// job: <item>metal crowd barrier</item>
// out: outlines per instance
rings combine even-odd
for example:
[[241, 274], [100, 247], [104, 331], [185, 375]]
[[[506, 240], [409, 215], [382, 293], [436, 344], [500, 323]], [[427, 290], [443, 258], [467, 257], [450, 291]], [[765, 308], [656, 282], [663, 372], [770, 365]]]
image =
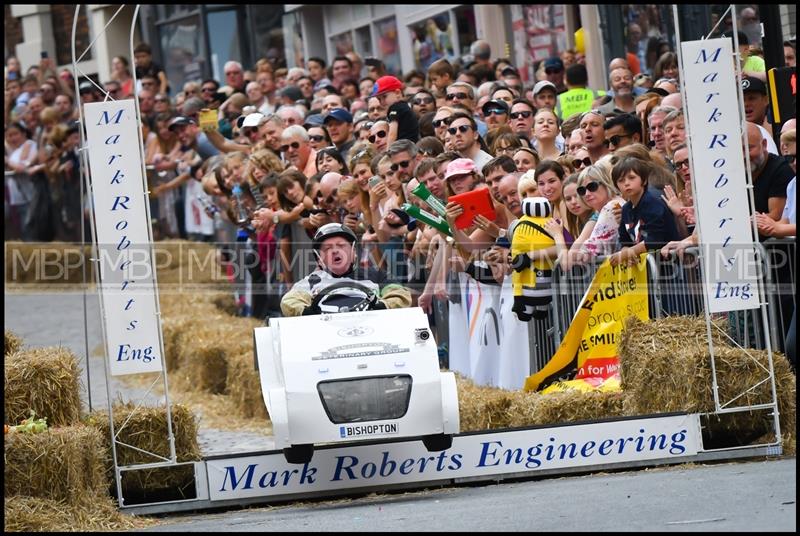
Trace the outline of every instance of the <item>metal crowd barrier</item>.
[[[761, 264], [770, 320], [770, 334], [764, 334], [761, 309], [730, 312], [726, 314], [730, 326], [729, 336], [742, 346], [760, 349], [766, 348], [766, 336], [770, 337], [773, 349], [784, 351], [787, 332], [796, 304], [796, 283], [795, 278], [796, 256], [796, 240], [792, 239], [771, 239], [755, 245]], [[704, 316], [703, 282], [700, 267], [699, 249], [695, 247], [686, 249], [682, 259], [676, 257], [664, 258], [657, 252], [651, 252], [647, 259], [647, 272], [650, 319], [679, 315]], [[562, 340], [585, 293], [604, 258], [598, 258], [588, 264], [575, 266], [566, 272], [557, 267], [553, 270], [552, 297], [549, 318], [543, 322], [530, 324], [531, 373], [541, 369], [551, 357]]]

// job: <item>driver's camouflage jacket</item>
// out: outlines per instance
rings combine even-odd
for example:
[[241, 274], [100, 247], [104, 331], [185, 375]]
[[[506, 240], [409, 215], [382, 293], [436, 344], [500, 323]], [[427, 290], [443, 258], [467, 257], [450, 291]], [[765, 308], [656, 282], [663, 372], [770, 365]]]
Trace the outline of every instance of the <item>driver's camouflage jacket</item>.
[[407, 307], [411, 305], [411, 295], [409, 289], [401, 285], [393, 283], [384, 285], [386, 278], [383, 272], [373, 269], [366, 270], [360, 267], [338, 277], [320, 269], [316, 270], [303, 279], [294, 284], [290, 291], [285, 294], [281, 301], [281, 310], [285, 316], [301, 316], [306, 307], [310, 306], [315, 295], [330, 285], [344, 280], [351, 279], [357, 281], [363, 285], [373, 289], [383, 303], [390, 309]]

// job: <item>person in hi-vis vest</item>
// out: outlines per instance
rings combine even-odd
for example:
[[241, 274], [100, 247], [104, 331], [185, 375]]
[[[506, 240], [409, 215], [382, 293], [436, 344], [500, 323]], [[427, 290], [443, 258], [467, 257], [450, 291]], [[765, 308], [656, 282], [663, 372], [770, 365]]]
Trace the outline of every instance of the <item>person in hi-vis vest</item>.
[[605, 95], [605, 91], [590, 89], [586, 87], [588, 83], [588, 74], [585, 65], [581, 64], [574, 64], [566, 69], [566, 84], [568, 88], [566, 92], [559, 94], [556, 106], [556, 113], [561, 120], [565, 120], [574, 115], [578, 114], [591, 110], [594, 99], [600, 96]]

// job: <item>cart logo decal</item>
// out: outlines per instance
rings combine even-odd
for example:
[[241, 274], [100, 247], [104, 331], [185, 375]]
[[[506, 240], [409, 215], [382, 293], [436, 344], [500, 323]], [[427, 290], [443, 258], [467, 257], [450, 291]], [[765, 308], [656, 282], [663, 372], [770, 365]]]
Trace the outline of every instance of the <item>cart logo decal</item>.
[[345, 337], [359, 337], [363, 336], [368, 335], [374, 332], [373, 328], [366, 326], [354, 326], [341, 329], [336, 333], [340, 336]]
[[360, 357], [380, 355], [386, 355], [411, 352], [409, 347], [401, 347], [395, 344], [376, 342], [366, 342], [354, 344], [333, 347], [311, 358], [313, 360], [337, 359], [341, 358]]
[[344, 438], [376, 435], [399, 434], [399, 427], [397, 423], [381, 423], [379, 424], [366, 424], [358, 425], [340, 426], [340, 437]]

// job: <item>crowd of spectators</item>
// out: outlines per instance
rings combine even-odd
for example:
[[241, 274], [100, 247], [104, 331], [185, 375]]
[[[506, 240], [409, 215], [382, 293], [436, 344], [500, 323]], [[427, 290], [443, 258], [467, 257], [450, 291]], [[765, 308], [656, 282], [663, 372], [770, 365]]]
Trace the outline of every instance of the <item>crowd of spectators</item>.
[[[84, 79], [76, 91], [71, 72], [45, 60], [23, 72], [13, 56], [6, 61], [5, 126], [5, 239], [81, 241], [81, 214], [80, 133], [77, 104], [107, 99], [139, 99], [154, 236], [230, 244], [223, 256], [246, 265], [240, 312], [262, 318], [280, 314], [278, 299], [291, 285], [315, 269], [310, 243], [315, 230], [329, 222], [342, 222], [358, 235], [358, 262], [385, 270], [389, 279], [414, 289], [416, 303], [431, 312], [433, 300], [446, 297], [449, 274], [462, 269], [484, 281], [501, 283], [510, 271], [506, 231], [521, 214], [524, 197], [545, 197], [553, 210], [545, 229], [556, 239], [556, 246], [536, 253], [565, 267], [588, 263], [601, 256], [610, 256], [612, 264], [631, 262], [635, 255], [647, 250], [678, 251], [696, 242], [694, 206], [676, 54], [667, 48], [644, 50], [633, 68], [630, 55], [609, 61], [607, 87], [589, 88], [585, 59], [572, 51], [541, 61], [534, 82], [525, 85], [511, 58], [491, 58], [487, 42], [478, 41], [472, 63], [455, 64], [441, 57], [423, 73], [413, 71], [399, 78], [387, 73], [382, 61], [349, 53], [331, 61], [311, 56], [302, 67], [277, 68], [264, 58], [248, 69], [234, 60], [224, 64], [224, 80], [189, 81], [179, 88], [170, 87], [163, 68], [154, 62], [148, 44], [134, 48], [135, 79], [126, 57], [113, 58], [110, 79], [100, 84]], [[795, 235], [796, 130], [793, 118], [773, 132], [763, 61], [742, 36], [741, 74], [759, 239]], [[464, 208], [448, 198], [480, 188], [489, 189], [497, 218], [476, 217], [465, 230], [454, 225]], [[449, 231], [412, 215], [434, 210], [423, 199], [425, 189], [442, 202]], [[793, 66], [795, 41], [786, 41], [786, 62]]]

